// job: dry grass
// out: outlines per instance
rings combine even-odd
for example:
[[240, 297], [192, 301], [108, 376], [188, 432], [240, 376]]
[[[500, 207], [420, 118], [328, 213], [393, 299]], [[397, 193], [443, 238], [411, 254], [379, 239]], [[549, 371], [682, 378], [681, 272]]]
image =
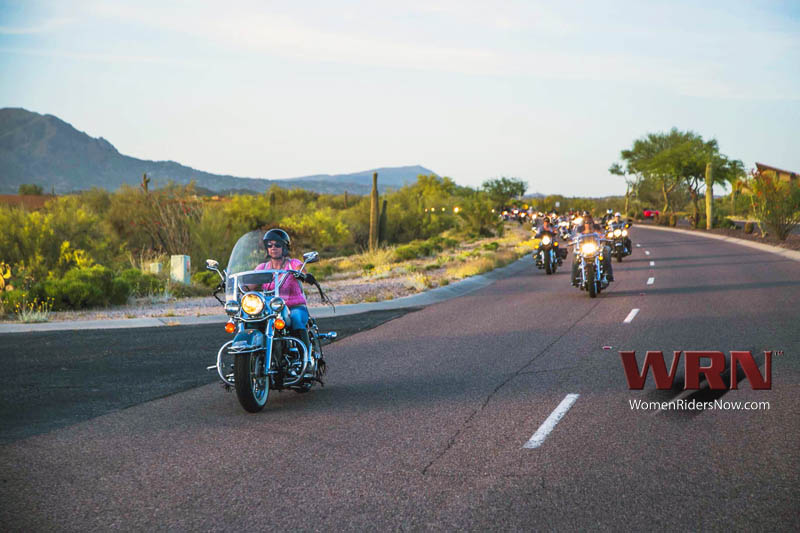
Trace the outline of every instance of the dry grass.
[[457, 280], [484, 273], [492, 270], [495, 266], [495, 261], [487, 257], [480, 257], [446, 269], [445, 276], [449, 279]]

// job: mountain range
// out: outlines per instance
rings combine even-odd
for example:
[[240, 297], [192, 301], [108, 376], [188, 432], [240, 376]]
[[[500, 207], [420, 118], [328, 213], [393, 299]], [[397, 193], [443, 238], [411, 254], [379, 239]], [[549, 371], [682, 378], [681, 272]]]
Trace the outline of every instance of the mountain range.
[[144, 172], [150, 177], [154, 186], [164, 186], [170, 181], [184, 185], [194, 181], [199, 188], [218, 193], [239, 191], [257, 193], [265, 191], [274, 184], [284, 188], [301, 188], [327, 194], [340, 194], [346, 191], [352, 194], [369, 194], [373, 172], [378, 172], [380, 192], [415, 182], [419, 174], [431, 175], [435, 172], [419, 165], [370, 169], [349, 174], [330, 175], [324, 174], [282, 179], [267, 179], [239, 177], [209, 173], [170, 161], [155, 161], [139, 159], [122, 154], [104, 137], [94, 138], [53, 115], [44, 115], [19, 108], [1, 108], [0, 113], [0, 194], [17, 193], [20, 184], [40, 184], [46, 192], [66, 193], [98, 187], [114, 190], [125, 184], [139, 186]]

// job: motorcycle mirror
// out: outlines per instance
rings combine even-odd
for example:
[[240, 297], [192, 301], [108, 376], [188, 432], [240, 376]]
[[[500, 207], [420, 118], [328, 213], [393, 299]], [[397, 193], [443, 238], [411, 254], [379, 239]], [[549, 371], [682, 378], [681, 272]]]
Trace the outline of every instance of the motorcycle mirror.
[[313, 263], [318, 261], [319, 260], [319, 256], [318, 252], [314, 251], [310, 252], [308, 252], [303, 255], [304, 261], [307, 263]]
[[206, 269], [209, 270], [218, 270], [219, 265], [218, 261], [211, 259], [207, 259], [206, 262]]

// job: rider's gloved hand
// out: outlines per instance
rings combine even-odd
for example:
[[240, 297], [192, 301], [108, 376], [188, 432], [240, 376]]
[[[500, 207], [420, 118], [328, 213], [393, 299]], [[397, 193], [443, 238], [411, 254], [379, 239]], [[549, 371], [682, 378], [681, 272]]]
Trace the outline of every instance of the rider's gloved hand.
[[293, 274], [294, 278], [303, 282], [305, 282], [307, 279], [307, 274], [306, 274], [299, 272], [294, 272]]

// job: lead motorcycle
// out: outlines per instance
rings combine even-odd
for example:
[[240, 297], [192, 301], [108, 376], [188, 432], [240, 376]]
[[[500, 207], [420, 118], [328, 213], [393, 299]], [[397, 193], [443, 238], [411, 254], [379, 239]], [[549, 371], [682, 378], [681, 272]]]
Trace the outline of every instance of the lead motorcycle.
[[[323, 385], [322, 378], [327, 368], [320, 341], [336, 339], [336, 332], [320, 333], [313, 317], [302, 327], [307, 327], [311, 347], [307, 347], [301, 340], [288, 334], [291, 329], [300, 329], [292, 325], [288, 308], [280, 295], [281, 287], [288, 277], [300, 273], [303, 269], [255, 270], [256, 266], [265, 261], [261, 231], [253, 231], [242, 236], [234, 247], [226, 269], [220, 271], [218, 261], [207, 259], [206, 268], [220, 275], [221, 282], [214, 295], [223, 305], [229, 319], [224, 328], [235, 337], [221, 346], [217, 354], [216, 364], [207, 368], [215, 369], [227, 390], [233, 388], [242, 407], [249, 412], [260, 412], [266, 404], [270, 390], [292, 389], [299, 393], [306, 393], [317, 383]], [[303, 266], [318, 261], [318, 252], [310, 252], [303, 255]], [[331, 303], [317, 283], [322, 300]], [[263, 288], [272, 281], [273, 291]], [[224, 302], [216, 295], [224, 290]]]
[[578, 264], [578, 287], [582, 290], [586, 290], [592, 299], [609, 285], [604, 270], [604, 244], [605, 240], [600, 238], [598, 234], [589, 233], [576, 236], [574, 253]]

